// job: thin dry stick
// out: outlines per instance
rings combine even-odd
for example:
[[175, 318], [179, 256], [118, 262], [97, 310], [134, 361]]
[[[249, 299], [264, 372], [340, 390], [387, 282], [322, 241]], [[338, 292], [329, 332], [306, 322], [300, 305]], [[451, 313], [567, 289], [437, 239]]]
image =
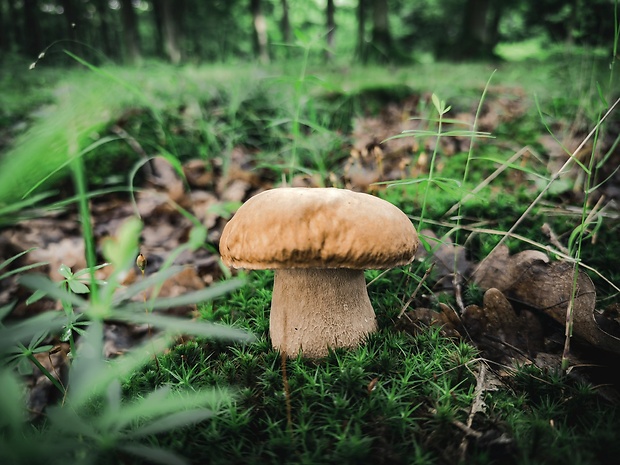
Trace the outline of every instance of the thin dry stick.
[[459, 447], [461, 462], [464, 461], [469, 443], [469, 436], [480, 437], [476, 434], [471, 433], [478, 433], [472, 429], [473, 420], [476, 413], [484, 411], [483, 410], [484, 403], [482, 399], [482, 395], [484, 391], [484, 386], [486, 378], [487, 368], [486, 363], [480, 363], [480, 368], [478, 373], [474, 399], [465, 425], [465, 429], [461, 428], [467, 433], [463, 438]]
[[[590, 224], [593, 220], [595, 216], [601, 213], [598, 211], [600, 207], [600, 203], [601, 205], [605, 199], [605, 195], [601, 195], [601, 196], [595, 205], [591, 210], [586, 218], [585, 223], [586, 224]], [[593, 234], [592, 241], [593, 245], [595, 243], [596, 239], [596, 234]], [[605, 209], [608, 204], [606, 204], [602, 209], [601, 207], [601, 212]]]
[[498, 176], [504, 171], [513, 163], [523, 155], [531, 150], [529, 147], [525, 146], [513, 155], [508, 161], [504, 163], [499, 167], [495, 171], [479, 184], [469, 193], [463, 197], [460, 201], [455, 204], [447, 211], [445, 215], [450, 215], [456, 211], [459, 207], [473, 197], [482, 189], [488, 185]]
[[569, 254], [569, 250], [561, 243], [558, 237], [551, 227], [548, 223], [544, 223], [542, 227], [542, 231], [549, 239], [552, 245], [557, 248], [565, 254]]
[[376, 277], [366, 284], [366, 286], [367, 288], [371, 286], [372, 284], [383, 276], [391, 270], [389, 269], [385, 269], [387, 270], [384, 270]]
[[[568, 305], [566, 314], [565, 333], [565, 338], [562, 356], [562, 362], [561, 364], [563, 372], [566, 373], [568, 368], [570, 348], [570, 341], [572, 336], [573, 328], [573, 320], [574, 297], [574, 292], [570, 300]], [[576, 273], [579, 270], [575, 269]]]
[[59, 373], [58, 372], [55, 365], [52, 360], [51, 356], [61, 351], [60, 346], [55, 346], [47, 353], [48, 356], [48, 360], [52, 369], [53, 374], [55, 375], [57, 379], [60, 384], [64, 389], [66, 392], [66, 388], [63, 383]]
[[59, 347], [58, 345], [54, 347], [47, 353], [49, 362], [55, 376], [60, 384], [63, 388], [64, 392], [63, 393], [63, 397], [61, 403], [64, 407], [68, 391], [67, 387], [64, 384], [52, 360], [51, 356], [61, 351], [60, 345]]
[[461, 284], [459, 280], [460, 273], [455, 271], [453, 274], [453, 279], [452, 283], [454, 288], [455, 293], [455, 297], [457, 305], [462, 314], [465, 310], [465, 308], [462, 296], [462, 288]]

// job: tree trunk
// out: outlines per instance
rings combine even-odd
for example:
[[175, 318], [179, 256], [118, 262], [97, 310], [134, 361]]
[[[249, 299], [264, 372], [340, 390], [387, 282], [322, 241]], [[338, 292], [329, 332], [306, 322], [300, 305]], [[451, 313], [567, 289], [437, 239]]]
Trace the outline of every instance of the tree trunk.
[[9, 28], [6, 19], [6, 15], [4, 9], [4, 4], [0, 4], [0, 56], [5, 53], [11, 52], [10, 51]]
[[357, 35], [356, 58], [361, 61], [365, 63], [367, 61], [366, 46], [366, 15], [367, 0], [358, 0], [357, 17]]
[[498, 43], [500, 38], [499, 27], [505, 5], [505, 2], [494, 2], [491, 8], [491, 14], [487, 28], [487, 40], [488, 46], [492, 52], [495, 47]]
[[96, 16], [98, 23], [99, 35], [101, 43], [100, 47], [101, 47], [107, 57], [113, 57], [118, 56], [117, 49], [118, 51], [117, 41], [110, 27], [110, 10], [108, 0], [95, 0], [94, 5], [96, 12]]
[[[89, 30], [88, 25], [80, 24], [80, 16], [79, 11], [80, 5], [74, 0], [62, 0], [63, 15], [65, 19], [66, 38], [71, 41], [69, 47], [73, 53], [86, 60], [91, 61], [92, 57], [87, 53], [91, 50], [88, 50], [84, 47], [83, 42], [89, 43], [83, 36], [83, 34]], [[78, 38], [78, 30], [82, 31], [82, 36]], [[72, 64], [77, 65], [77, 63], [73, 63]]]
[[326, 37], [327, 41], [327, 47], [325, 57], [327, 61], [331, 61], [333, 56], [334, 36], [336, 24], [335, 23], [335, 9], [334, 0], [327, 0], [326, 15], [326, 21], [327, 33]]
[[173, 0], [160, 0], [161, 8], [162, 32], [163, 48], [170, 62], [174, 64], [179, 64], [181, 60], [181, 52], [179, 44], [179, 27], [178, 29], [176, 10], [173, 4]]
[[165, 53], [163, 25], [163, 2], [166, 0], [152, 0], [153, 12], [153, 18], [155, 38], [155, 52], [158, 57], [164, 57]]
[[19, 49], [18, 44], [23, 44], [23, 37], [21, 23], [15, 7], [15, 0], [8, 0], [8, 17], [6, 23], [8, 35], [9, 45], [9, 51], [15, 51]]
[[373, 54], [377, 61], [384, 62], [392, 61], [392, 40], [389, 27], [388, 14], [389, 9], [388, 4], [388, 0], [373, 0], [373, 23], [372, 36]]
[[250, 9], [253, 21], [253, 45], [255, 56], [259, 59], [261, 63], [265, 64], [269, 62], [267, 27], [266, 21], [261, 8], [261, 0], [250, 0]]
[[72, 41], [76, 41], [77, 39], [76, 29], [78, 26], [78, 14], [74, 0], [62, 0], [63, 15], [65, 19], [67, 34], [67, 38]]
[[459, 42], [454, 49], [458, 55], [456, 58], [461, 59], [482, 58], [490, 56], [489, 43], [489, 36], [487, 26], [487, 14], [489, 10], [490, 0], [467, 0], [463, 17], [462, 29]]
[[289, 9], [287, 0], [281, 0], [282, 14], [280, 25], [282, 35], [282, 39], [285, 44], [290, 44], [292, 35], [291, 32], [291, 27], [289, 17]]
[[141, 60], [140, 42], [138, 30], [138, 18], [132, 4], [132, 0], [121, 0], [121, 16], [123, 31], [123, 39], [125, 46], [127, 62], [128, 61], [133, 64], [138, 64]]
[[39, 10], [37, 0], [24, 0], [23, 3], [23, 34], [26, 53], [33, 58], [37, 57], [43, 50], [43, 45], [42, 34], [40, 26], [40, 21], [38, 13]]

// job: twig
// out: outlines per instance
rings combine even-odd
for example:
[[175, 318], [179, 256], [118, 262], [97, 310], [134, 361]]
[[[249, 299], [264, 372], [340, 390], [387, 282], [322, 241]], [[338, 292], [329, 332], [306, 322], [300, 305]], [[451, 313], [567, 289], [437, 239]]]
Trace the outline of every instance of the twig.
[[[145, 271], [147, 263], [146, 257], [140, 252], [136, 260], [136, 264], [141, 271], [144, 280], [145, 275]], [[148, 310], [146, 294], [146, 288], [143, 292], [143, 299], [145, 306], [145, 311], [148, 316]], [[158, 372], [160, 371], [160, 365], [157, 356], [154, 349], [153, 354], [154, 358]], [[150, 323], [147, 323], [148, 335], [149, 341], [152, 337], [152, 329]]]
[[149, 156], [139, 142], [120, 126], [118, 125], [112, 125], [111, 131], [127, 142], [127, 143], [134, 151], [137, 154], [146, 161], [146, 169], [149, 176], [153, 176], [153, 169], [151, 164], [149, 161]]
[[499, 167], [495, 171], [479, 184], [469, 193], [463, 197], [460, 201], [453, 205], [445, 214], [446, 217], [457, 211], [460, 206], [472, 198], [482, 189], [488, 185], [498, 176], [509, 167], [513, 163], [524, 154], [530, 151], [530, 147], [525, 146], [513, 155], [509, 160], [504, 163]]
[[548, 223], [544, 223], [541, 228], [543, 233], [548, 237], [552, 245], [563, 252], [564, 254], [568, 255], [569, 251], [559, 240], [559, 239]]
[[571, 299], [567, 307], [566, 316], [565, 335], [565, 339], [563, 348], [561, 366], [563, 372], [566, 373], [568, 368], [570, 349], [570, 342], [572, 337], [573, 323], [573, 301], [575, 300]]
[[455, 293], [455, 299], [458, 307], [459, 307], [461, 314], [463, 314], [465, 310], [464, 302], [463, 302], [461, 289], [462, 289], [460, 281], [459, 283], [459, 278], [460, 274], [459, 273], [455, 271], [453, 274], [453, 285]]

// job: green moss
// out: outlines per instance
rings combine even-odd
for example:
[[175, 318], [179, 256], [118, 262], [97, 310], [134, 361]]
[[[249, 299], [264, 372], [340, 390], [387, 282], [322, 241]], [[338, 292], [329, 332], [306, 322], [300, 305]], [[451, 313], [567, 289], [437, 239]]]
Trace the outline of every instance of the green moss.
[[[458, 460], [459, 446], [464, 436], [456, 424], [466, 422], [475, 395], [477, 351], [467, 342], [456, 343], [441, 336], [437, 328], [424, 330], [414, 335], [395, 329], [394, 323], [403, 295], [397, 296], [394, 289], [410, 292], [415, 283], [408, 283], [406, 274], [395, 270], [385, 274], [370, 271], [367, 277], [375, 280], [369, 290], [378, 315], [379, 331], [369, 337], [367, 343], [354, 350], [337, 349], [321, 360], [289, 359], [286, 364], [291, 405], [291, 425], [287, 425], [287, 410], [280, 355], [271, 348], [268, 336], [268, 316], [273, 272], [252, 272], [248, 286], [201, 309], [201, 315], [211, 320], [245, 328], [257, 335], [257, 341], [248, 345], [233, 345], [207, 340], [187, 340], [159, 360], [161, 368], [159, 373], [153, 364], [125, 382], [125, 394], [135, 396], [157, 385], [170, 384], [187, 390], [210, 386], [232, 387], [236, 393], [236, 402], [223, 406], [214, 418], [199, 425], [151, 438], [151, 442], [171, 448], [191, 458], [192, 463], [393, 463], [420, 463], [439, 464]], [[598, 447], [609, 447], [613, 437], [605, 428], [617, 428], [620, 422], [616, 408], [608, 411], [609, 418], [596, 417], [606, 408], [591, 386], [525, 365], [514, 378], [511, 386], [483, 394], [489, 410], [478, 415], [472, 427], [496, 436], [514, 437], [514, 443], [474, 442], [468, 450], [468, 463], [579, 463], [583, 460], [598, 464]], [[571, 451], [578, 443], [580, 452], [572, 457]], [[392, 293], [383, 293], [393, 283]]]

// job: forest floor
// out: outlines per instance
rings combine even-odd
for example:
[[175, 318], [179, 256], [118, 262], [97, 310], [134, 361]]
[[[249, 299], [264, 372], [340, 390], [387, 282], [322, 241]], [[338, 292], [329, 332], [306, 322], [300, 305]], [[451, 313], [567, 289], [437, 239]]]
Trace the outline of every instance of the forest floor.
[[[489, 65], [442, 65], [417, 69], [319, 71], [301, 77], [269, 70], [216, 68], [175, 70], [156, 68], [157, 79], [141, 81], [140, 71], [120, 70], [114, 77], [132, 85], [142, 82], [141, 97], [107, 109], [106, 94], [96, 95], [98, 107], [87, 111], [106, 115], [86, 126], [88, 138], [80, 139], [90, 188], [94, 194], [89, 201], [98, 262], [103, 263], [103, 243], [116, 235], [126, 219], [137, 216], [143, 221], [139, 250], [147, 257], [146, 276], [155, 274], [172, 254], [183, 270], [162, 285], [158, 297], [177, 297], [227, 279], [216, 250], [222, 229], [238, 206], [261, 191], [283, 185], [306, 187], [337, 187], [372, 193], [392, 202], [410, 216], [423, 240], [414, 263], [399, 274], [387, 274], [400, 284], [392, 286], [384, 273], [368, 271], [369, 293], [377, 311], [382, 337], [371, 340], [371, 350], [379, 350], [392, 332], [409, 334], [421, 352], [429, 332], [461, 349], [464, 343], [475, 349], [449, 370], [465, 371], [447, 391], [455, 397], [469, 393], [443, 425], [440, 404], [421, 395], [415, 417], [438, 429], [434, 432], [415, 429], [398, 437], [387, 417], [375, 416], [356, 431], [353, 420], [339, 420], [338, 437], [326, 440], [325, 448], [338, 449], [324, 463], [354, 463], [363, 451], [380, 463], [411, 463], [414, 452], [419, 463], [561, 463], [606, 463], [601, 448], [610, 446], [599, 430], [619, 425], [620, 380], [616, 369], [620, 356], [620, 272], [617, 268], [620, 119], [615, 111], [591, 134], [617, 96], [602, 102], [595, 84], [597, 68], [555, 62], [494, 67]], [[30, 249], [7, 269], [46, 263], [36, 268], [57, 282], [65, 279], [62, 264], [75, 271], [87, 268], [84, 238], [72, 183], [61, 171], [35, 190], [51, 194], [40, 202], [0, 216], [0, 257], [5, 260]], [[49, 90], [25, 89], [33, 102], [27, 112], [8, 101], [0, 133], [4, 159], [22, 156], [32, 139], [50, 130], [44, 127], [49, 118], [82, 115], [62, 93], [84, 85], [51, 76]], [[279, 419], [280, 433], [270, 442], [259, 420], [249, 412], [242, 445], [229, 459], [253, 453], [255, 461], [275, 460], [292, 451], [301, 463], [312, 459], [311, 444], [284, 445], [284, 420]], [[15, 302], [5, 323], [60, 309], [58, 301], [49, 298], [27, 303], [30, 292], [13, 277], [0, 281], [0, 304]], [[262, 286], [269, 290], [274, 278], [268, 272], [256, 274], [247, 284], [254, 289], [208, 306], [184, 305], [168, 313], [228, 322], [245, 318], [227, 307]], [[144, 326], [106, 323], [105, 357], [117, 358], [148, 337]], [[366, 365], [336, 410], [352, 408], [363, 387], [368, 398], [378, 382], [389, 395], [390, 369]], [[28, 407], [33, 418], [43, 414], [57, 396], [52, 385], [38, 372], [31, 374]], [[519, 430], [498, 407], [510, 402], [488, 398], [499, 390], [514, 396], [514, 407], [535, 413], [536, 422]], [[227, 377], [252, 390], [242, 404], [253, 411], [285, 414], [281, 407], [272, 411], [255, 381], [240, 380], [240, 372]], [[567, 304], [571, 301], [575, 322], [568, 374], [561, 371]], [[304, 398], [292, 372], [293, 433], [303, 437]], [[63, 349], [52, 356], [42, 353], [38, 359], [60, 373], [66, 372], [68, 345], [57, 339], [52, 343]], [[148, 379], [149, 367], [138, 387], [130, 379], [125, 386], [129, 393], [170, 382], [161, 374]], [[198, 223], [207, 229], [204, 247], [183, 248]], [[609, 414], [606, 420], [578, 420], [575, 412], [584, 406]], [[168, 351], [168, 359], [209, 346], [190, 344]], [[278, 359], [261, 353], [259, 365], [259, 380]], [[121, 278], [124, 287], [144, 279], [136, 266]], [[158, 442], [187, 453], [174, 434]], [[591, 386], [592, 396], [573, 405], [582, 385]], [[325, 362], [343, 368], [345, 356], [338, 352]], [[96, 278], [107, 281], [113, 270], [103, 267]], [[318, 369], [298, 359], [290, 368]], [[263, 445], [247, 446], [253, 433]], [[263, 323], [250, 329], [268, 335]], [[158, 85], [175, 76], [176, 85]], [[412, 440], [410, 448], [392, 443]], [[541, 70], [528, 76], [529, 65]], [[576, 457], [571, 443], [582, 448]]]

